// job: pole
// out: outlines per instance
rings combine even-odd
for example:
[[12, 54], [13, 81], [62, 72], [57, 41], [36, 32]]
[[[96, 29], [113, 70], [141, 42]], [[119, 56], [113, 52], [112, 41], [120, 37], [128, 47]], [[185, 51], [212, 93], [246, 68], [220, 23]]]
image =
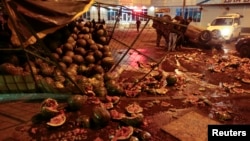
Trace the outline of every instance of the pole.
[[101, 8], [100, 7], [100, 3], [98, 3], [98, 23], [100, 23], [101, 19], [100, 18], [100, 14]]
[[185, 10], [186, 0], [183, 0], [182, 11], [182, 15], [180, 16], [184, 17], [186, 15], [184, 14]]

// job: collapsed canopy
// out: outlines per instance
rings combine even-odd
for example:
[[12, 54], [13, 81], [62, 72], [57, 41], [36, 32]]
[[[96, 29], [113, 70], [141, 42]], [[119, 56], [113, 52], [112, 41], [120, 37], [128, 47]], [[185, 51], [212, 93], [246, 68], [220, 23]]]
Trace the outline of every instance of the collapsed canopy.
[[[35, 39], [30, 30], [32, 29], [37, 34], [40, 39], [45, 36], [49, 33], [51, 33], [67, 24], [76, 19], [83, 14], [88, 11], [91, 5], [93, 4], [94, 0], [17, 0], [10, 0], [5, 3], [10, 15], [10, 19], [12, 19], [11, 24], [9, 24], [11, 29], [19, 34], [21, 34], [25, 41], [28, 41], [28, 43], [34, 43]], [[17, 42], [12, 44], [18, 44]], [[15, 40], [11, 41], [16, 42]]]

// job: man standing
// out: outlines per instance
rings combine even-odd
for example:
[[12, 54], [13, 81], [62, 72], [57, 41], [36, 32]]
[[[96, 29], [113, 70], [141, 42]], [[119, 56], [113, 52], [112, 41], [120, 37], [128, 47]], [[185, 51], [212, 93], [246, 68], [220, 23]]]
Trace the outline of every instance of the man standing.
[[180, 32], [180, 26], [177, 25], [178, 23], [179, 25], [182, 20], [182, 17], [180, 16], [175, 16], [175, 18], [173, 18], [172, 23], [173, 23], [172, 26], [169, 36], [169, 40], [168, 51], [175, 51], [176, 46], [177, 42], [178, 33]]
[[169, 32], [169, 23], [167, 23], [171, 21], [171, 17], [168, 15], [164, 15], [164, 16], [153, 21], [153, 23], [152, 27], [156, 29], [157, 38], [156, 41], [156, 46], [159, 47], [160, 47], [160, 42], [162, 37], [164, 37], [165, 41], [165, 45], [167, 49], [168, 48]]
[[189, 24], [192, 22], [192, 17], [187, 18], [189, 19], [182, 19], [180, 22], [180, 24], [184, 25], [180, 27], [180, 33], [177, 38], [176, 48], [177, 50], [181, 49], [182, 46], [186, 46], [188, 42], [188, 38], [189, 37], [185, 36], [185, 33]]
[[137, 32], [139, 32], [140, 24], [141, 26], [141, 21], [138, 19], [136, 22], [137, 28]]

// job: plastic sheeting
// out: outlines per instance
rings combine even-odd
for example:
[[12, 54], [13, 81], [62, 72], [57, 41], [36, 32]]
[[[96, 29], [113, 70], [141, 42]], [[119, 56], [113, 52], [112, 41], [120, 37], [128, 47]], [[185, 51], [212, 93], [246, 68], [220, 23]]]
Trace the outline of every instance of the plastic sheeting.
[[[42, 38], [48, 34], [53, 32], [69, 23], [78, 18], [83, 14], [88, 11], [92, 4], [93, 4], [94, 0], [8, 0], [5, 4], [9, 13], [10, 17], [9, 26], [12, 30], [13, 34], [11, 40], [12, 44], [17, 46], [24, 42], [24, 46], [35, 43], [37, 39], [33, 36], [35, 32], [38, 38]], [[20, 40], [20, 34], [22, 38], [20, 42]]]

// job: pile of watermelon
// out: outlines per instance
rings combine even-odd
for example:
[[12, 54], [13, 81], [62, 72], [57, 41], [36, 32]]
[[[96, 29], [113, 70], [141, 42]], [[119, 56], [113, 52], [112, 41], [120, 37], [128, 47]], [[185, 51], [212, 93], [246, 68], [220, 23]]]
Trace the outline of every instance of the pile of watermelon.
[[[33, 117], [33, 124], [30, 130], [31, 136], [38, 139], [40, 135], [44, 139], [51, 139], [55, 140], [66, 139], [71, 140], [75, 137], [83, 137], [84, 134], [81, 132], [75, 132], [76, 130], [83, 131], [86, 133], [90, 132], [92, 130], [96, 131], [100, 131], [99, 129], [106, 129], [112, 127], [108, 125], [120, 125], [120, 128], [114, 128], [113, 132], [109, 133], [112, 134], [109, 138], [113, 141], [122, 140], [144, 140], [146, 141], [151, 139], [151, 134], [144, 130], [138, 129], [145, 124], [144, 123], [143, 108], [137, 103], [133, 103], [129, 104], [124, 108], [125, 112], [118, 112], [120, 100], [119, 96], [107, 96], [102, 100], [97, 97], [90, 97], [83, 95], [70, 95], [65, 103], [59, 103], [56, 99], [50, 98], [44, 99], [41, 103], [40, 109], [40, 113]], [[49, 134], [45, 134], [51, 130], [51, 129], [55, 130], [53, 136]], [[74, 134], [74, 136], [69, 136], [66, 134], [60, 134], [65, 132]], [[66, 129], [68, 130], [63, 132], [60, 130], [64, 130]], [[87, 110], [87, 108], [91, 110]]]
[[[115, 63], [110, 47], [108, 44], [110, 37], [105, 25], [91, 21], [74, 21], [64, 27], [44, 37], [43, 41], [45, 48], [38, 43], [26, 48], [36, 54], [38, 54], [33, 56], [31, 54], [28, 60], [23, 53], [17, 54], [13, 53], [12, 55], [4, 56], [0, 64], [0, 72], [4, 75], [30, 75], [33, 73], [37, 82], [42, 83], [38, 90], [44, 92], [51, 92], [51, 89], [43, 88], [44, 84], [57, 90], [63, 90], [59, 92], [67, 92], [78, 93], [93, 94], [99, 96], [104, 96], [108, 93], [113, 93], [122, 92], [121, 87], [117, 83], [111, 82], [112, 77], [109, 72], [108, 72]], [[77, 90], [76, 85], [78, 85], [82, 90]], [[105, 85], [106, 81], [109, 84]]]
[[105, 86], [104, 77], [115, 63], [115, 61], [112, 55], [110, 47], [108, 44], [109, 34], [105, 26], [105, 25], [93, 22], [94, 21], [81, 22], [83, 21], [76, 21], [69, 24], [66, 30], [66, 38], [63, 36], [59, 36], [65, 33], [65, 29], [61, 29], [56, 32], [45, 37], [44, 41], [46, 45], [51, 51], [50, 59], [58, 64], [61, 69], [65, 73], [53, 73], [52, 77], [55, 84], [60, 84], [61, 87], [57, 85], [54, 86], [58, 88], [61, 88], [67, 87], [68, 82], [65, 78], [65, 74], [76, 82], [86, 93], [95, 95], [94, 91], [99, 96], [104, 96], [107, 94], [107, 90]]

